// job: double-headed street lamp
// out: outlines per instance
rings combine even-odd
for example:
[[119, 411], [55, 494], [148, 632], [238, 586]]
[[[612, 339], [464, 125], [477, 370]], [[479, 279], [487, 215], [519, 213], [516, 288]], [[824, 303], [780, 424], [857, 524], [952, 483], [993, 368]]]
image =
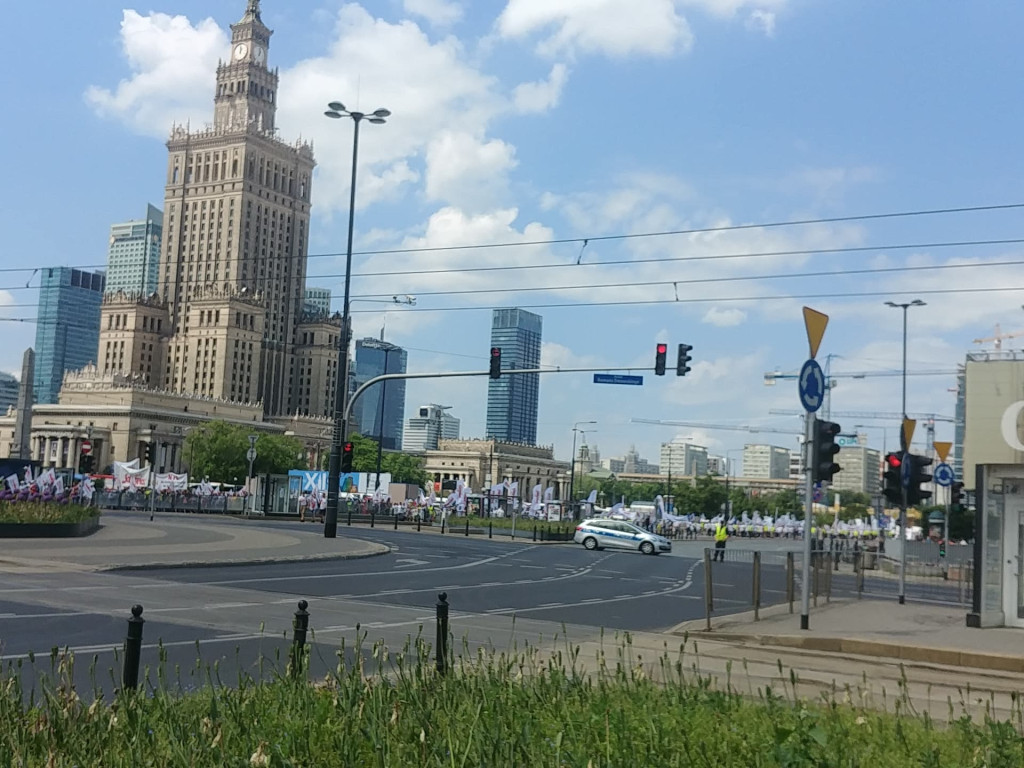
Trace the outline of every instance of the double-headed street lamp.
[[358, 144], [360, 123], [364, 119], [373, 124], [383, 124], [391, 114], [389, 110], [381, 108], [369, 114], [347, 110], [342, 102], [329, 102], [325, 115], [332, 119], [351, 118], [354, 124], [349, 213], [341, 332], [339, 336], [339, 367], [336, 379], [334, 422], [329, 467], [327, 505], [323, 535], [327, 538], [336, 538], [342, 448], [347, 435], [347, 424], [345, 414], [348, 398], [348, 354], [350, 342], [350, 290], [354, 224]]
[[[919, 307], [927, 305], [918, 298], [910, 302], [900, 303], [889, 301], [885, 302], [886, 306], [902, 309], [903, 315], [902, 342], [902, 406], [901, 411], [904, 422], [907, 418], [906, 393], [907, 371], [907, 312], [910, 307]], [[906, 500], [907, 490], [904, 486], [903, 499], [900, 508], [901, 564], [898, 585], [898, 604], [905, 604], [905, 581], [907, 546], [907, 504]], [[901, 424], [900, 435], [900, 443], [904, 456], [903, 461], [907, 460], [905, 454], [910, 452], [910, 442]]]
[[584, 432], [593, 430], [579, 430], [580, 425], [593, 425], [598, 423], [593, 420], [575, 422], [572, 428], [573, 436], [570, 477], [569, 500], [571, 510], [573, 514], [573, 518], [576, 519], [576, 511], [574, 497], [574, 487], [576, 456], [576, 436], [578, 431]]

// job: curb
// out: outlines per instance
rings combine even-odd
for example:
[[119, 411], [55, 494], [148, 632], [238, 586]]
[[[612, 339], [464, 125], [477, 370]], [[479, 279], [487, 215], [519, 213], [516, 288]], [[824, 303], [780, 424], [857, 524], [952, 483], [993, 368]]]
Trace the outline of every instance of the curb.
[[108, 564], [97, 566], [91, 570], [102, 572], [123, 571], [140, 571], [184, 568], [223, 567], [251, 565], [269, 565], [301, 562], [366, 559], [391, 553], [395, 548], [384, 544], [375, 544], [371, 551], [364, 551], [348, 553], [321, 553], [300, 555], [213, 561], [197, 561], [165, 563], [121, 564]]

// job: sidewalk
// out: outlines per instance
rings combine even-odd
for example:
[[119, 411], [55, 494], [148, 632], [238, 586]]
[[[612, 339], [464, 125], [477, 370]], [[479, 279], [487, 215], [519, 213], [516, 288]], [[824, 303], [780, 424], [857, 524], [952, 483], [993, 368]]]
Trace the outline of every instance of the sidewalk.
[[103, 512], [99, 531], [87, 537], [70, 539], [0, 539], [0, 573], [19, 573], [65, 571], [97, 571], [267, 563], [358, 558], [383, 554], [391, 550], [386, 545], [348, 538], [340, 528], [337, 539], [324, 539], [320, 524], [301, 531], [278, 531], [253, 527], [230, 517], [184, 516], [179, 513], [157, 513], [153, 521], [145, 512]]
[[888, 659], [1019, 673], [1024, 673], [1024, 630], [1012, 628], [973, 629], [966, 627], [966, 607], [909, 602], [901, 606], [896, 600], [865, 599], [861, 600], [838, 600], [811, 610], [808, 630], [801, 630], [799, 608], [791, 615], [785, 605], [761, 609], [761, 621], [754, 621], [752, 612], [714, 617], [714, 629], [707, 631], [704, 619], [685, 622], [671, 629], [673, 634], [752, 646], [765, 646], [848, 655], [884, 657]]

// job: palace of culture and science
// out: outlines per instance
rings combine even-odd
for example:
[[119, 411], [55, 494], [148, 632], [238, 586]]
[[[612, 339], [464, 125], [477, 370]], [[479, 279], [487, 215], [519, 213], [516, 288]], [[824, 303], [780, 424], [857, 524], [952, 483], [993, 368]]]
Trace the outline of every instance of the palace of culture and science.
[[[313, 452], [328, 444], [338, 363], [340, 317], [310, 312], [304, 301], [312, 177], [315, 163], [311, 146], [305, 143], [287, 144], [278, 138], [275, 120], [278, 91], [278, 72], [268, 66], [271, 31], [261, 21], [259, 0], [249, 0], [243, 18], [233, 26], [229, 57], [216, 68], [214, 123], [202, 130], [173, 126], [168, 144], [163, 235], [156, 294], [148, 295], [117, 293], [104, 296], [95, 365], [66, 375], [56, 404], [33, 407], [30, 455], [47, 465], [76, 466], [83, 440], [90, 439], [98, 467], [143, 455], [146, 443], [158, 443], [158, 471], [179, 471], [185, 463], [182, 450], [188, 431], [213, 418], [251, 425], [255, 431], [293, 433]], [[0, 419], [0, 455], [11, 455], [14, 416]]]

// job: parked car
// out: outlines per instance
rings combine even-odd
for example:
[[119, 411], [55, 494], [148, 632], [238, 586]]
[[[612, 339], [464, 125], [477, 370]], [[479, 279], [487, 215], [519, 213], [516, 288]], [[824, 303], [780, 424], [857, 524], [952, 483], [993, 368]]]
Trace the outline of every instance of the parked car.
[[573, 540], [589, 550], [596, 550], [609, 547], [637, 550], [645, 554], [657, 554], [671, 551], [672, 544], [668, 539], [645, 530], [627, 521], [601, 518], [583, 521], [576, 528]]

